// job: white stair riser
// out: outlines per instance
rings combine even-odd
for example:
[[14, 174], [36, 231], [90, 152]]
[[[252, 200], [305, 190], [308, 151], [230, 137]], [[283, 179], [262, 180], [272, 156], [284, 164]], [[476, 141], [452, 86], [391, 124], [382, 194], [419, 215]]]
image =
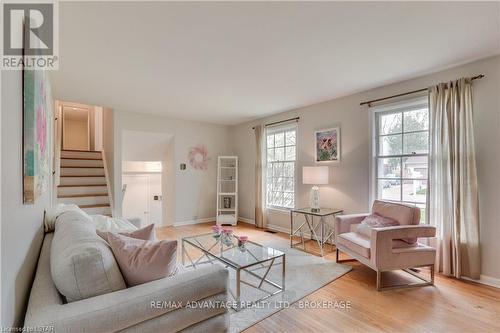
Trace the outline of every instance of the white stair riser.
[[88, 160], [68, 159], [61, 159], [61, 167], [69, 166], [88, 167], [103, 167], [103, 161], [101, 160]]
[[93, 208], [82, 208], [83, 212], [84, 211], [88, 214], [94, 215], [95, 214], [107, 215], [111, 214], [111, 210], [110, 207], [95, 207]]
[[105, 204], [109, 204], [109, 200], [108, 196], [96, 196], [92, 197], [74, 197], [62, 198], [58, 198], [58, 202], [61, 203], [69, 204], [84, 205]]
[[87, 187], [83, 186], [81, 187], [58, 187], [58, 194], [61, 195], [71, 195], [84, 194], [105, 193], [107, 194], [107, 186], [91, 186]]
[[61, 167], [60, 172], [61, 175], [93, 175], [104, 176], [104, 169], [102, 168], [67, 168]]
[[102, 156], [100, 152], [96, 152], [76, 151], [63, 151], [65, 150], [61, 151], [61, 157], [64, 158], [93, 158], [102, 159]]
[[106, 180], [105, 177], [101, 177], [98, 176], [94, 177], [61, 177], [60, 180], [60, 185], [77, 185], [96, 184], [106, 184]]

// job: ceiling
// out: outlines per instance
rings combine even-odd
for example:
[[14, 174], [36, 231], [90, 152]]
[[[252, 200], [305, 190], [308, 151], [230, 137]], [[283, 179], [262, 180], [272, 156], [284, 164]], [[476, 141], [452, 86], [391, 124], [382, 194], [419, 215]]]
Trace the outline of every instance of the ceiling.
[[166, 115], [172, 117], [226, 124], [234, 124], [414, 77], [455, 65], [500, 53], [499, 3], [431, 2], [414, 3], [318, 2], [314, 3], [282, 2], [267, 3], [263, 2], [186, 2], [182, 3], [162, 2], [60, 2], [60, 53], [60, 70], [52, 73], [54, 97], [64, 100], [106, 106], [119, 110]]

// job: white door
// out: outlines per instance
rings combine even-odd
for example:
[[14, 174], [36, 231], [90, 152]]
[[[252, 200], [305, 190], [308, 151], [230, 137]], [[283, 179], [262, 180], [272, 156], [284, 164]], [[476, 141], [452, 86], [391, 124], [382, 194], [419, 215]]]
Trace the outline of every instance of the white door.
[[122, 175], [122, 183], [125, 189], [123, 194], [122, 207], [123, 217], [128, 218], [141, 218], [141, 225], [144, 226], [150, 224], [149, 214], [150, 212], [148, 196], [149, 198], [149, 177], [146, 175]]

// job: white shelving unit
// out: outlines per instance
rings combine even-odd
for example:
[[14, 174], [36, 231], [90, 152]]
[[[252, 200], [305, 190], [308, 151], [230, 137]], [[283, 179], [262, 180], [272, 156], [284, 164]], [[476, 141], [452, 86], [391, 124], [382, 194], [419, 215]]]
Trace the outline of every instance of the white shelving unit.
[[217, 225], [236, 225], [238, 220], [238, 156], [219, 156], [218, 159], [217, 188], [217, 212], [216, 221]]

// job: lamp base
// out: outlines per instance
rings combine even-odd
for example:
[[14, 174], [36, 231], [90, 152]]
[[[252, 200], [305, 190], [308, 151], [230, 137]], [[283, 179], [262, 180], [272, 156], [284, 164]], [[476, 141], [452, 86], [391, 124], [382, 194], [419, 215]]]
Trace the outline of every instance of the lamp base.
[[312, 212], [319, 212], [320, 210], [320, 198], [319, 187], [317, 186], [313, 186], [311, 189], [310, 193], [310, 197], [309, 204]]

